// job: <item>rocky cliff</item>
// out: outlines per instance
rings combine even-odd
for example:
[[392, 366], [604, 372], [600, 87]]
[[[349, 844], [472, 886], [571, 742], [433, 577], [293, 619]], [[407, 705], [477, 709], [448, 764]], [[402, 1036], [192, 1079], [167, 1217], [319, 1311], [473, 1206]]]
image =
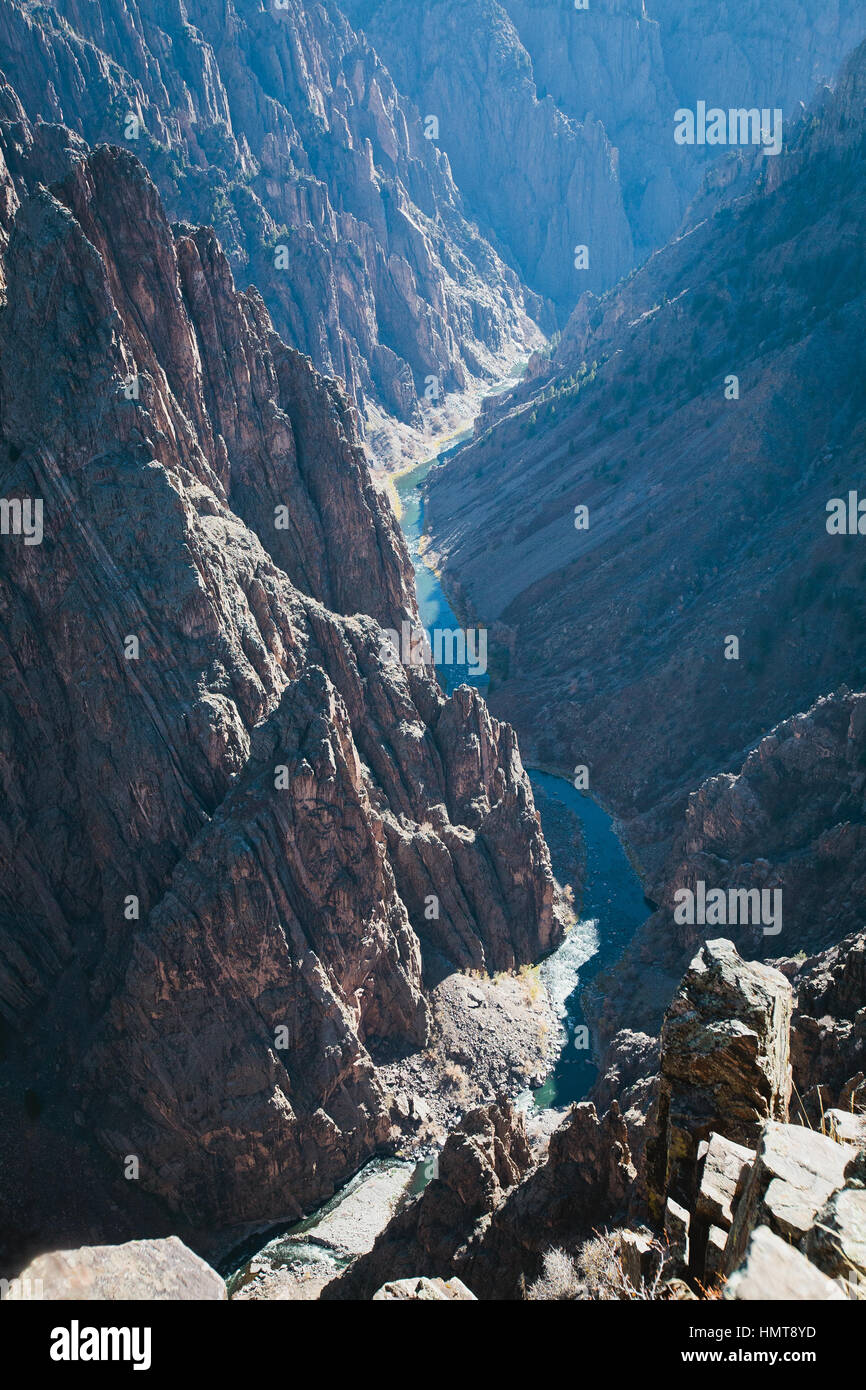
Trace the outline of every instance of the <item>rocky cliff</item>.
[[324, 1300], [369, 1299], [392, 1279], [411, 1297], [418, 1281], [456, 1279], [477, 1299], [586, 1300], [754, 1299], [835, 1300], [858, 1297], [866, 1269], [864, 1166], [866, 1126], [862, 1115], [829, 1109], [819, 1130], [789, 1121], [791, 984], [779, 970], [742, 960], [730, 940], [718, 939], [705, 943], [688, 966], [665, 1016], [660, 1043], [659, 1088], [647, 1121], [651, 1137], [638, 1174], [632, 1161], [627, 1127], [615, 1101], [600, 1120], [592, 1104], [574, 1105], [540, 1151], [529, 1146], [524, 1118], [504, 1103], [468, 1114], [443, 1148], [437, 1174], [422, 1194], [393, 1217], [374, 1245], [323, 1291]]
[[[345, 7], [385, 57], [399, 87], [409, 93], [424, 112], [436, 116], [440, 142], [469, 208], [485, 230], [506, 250], [524, 281], [556, 306], [573, 305], [581, 289], [603, 290], [627, 272], [634, 260], [631, 230], [624, 210], [617, 157], [600, 119], [574, 119], [549, 96], [543, 98], [530, 56], [514, 23], [498, 0], [474, 0], [469, 4], [438, 0], [419, 13], [399, 0], [349, 2]], [[589, 244], [588, 269], [575, 269], [576, 245]]]
[[123, 143], [146, 163], [172, 217], [215, 226], [235, 276], [258, 285], [281, 339], [311, 356], [320, 370], [341, 377], [382, 460], [417, 449], [420, 434], [437, 426], [449, 401], [497, 374], [536, 337], [518, 281], [466, 218], [445, 157], [425, 136], [419, 113], [398, 91], [375, 51], [354, 33], [338, 6], [234, 0], [219, 6], [204, 0], [125, 0], [107, 13], [92, 0], [60, 0], [50, 5], [4, 0], [0, 8], [0, 67], [15, 87], [31, 120], [62, 122], [91, 142]]
[[[864, 774], [866, 770], [866, 696], [842, 691], [818, 701], [808, 712], [782, 722], [754, 747], [737, 773], [712, 776], [690, 795], [666, 863], [652, 891], [660, 906], [638, 931], [615, 968], [594, 983], [588, 1002], [603, 1042], [627, 1019], [629, 1027], [656, 1032], [680, 974], [702, 941], [717, 934], [722, 922], [744, 957], [792, 961], [788, 973], [805, 979], [815, 973], [815, 982], [803, 987], [803, 1012], [810, 1017], [848, 1018], [852, 1023], [859, 1007], [856, 965], [847, 985], [846, 949], [836, 943], [849, 942], [863, 931], [864, 835]], [[802, 1095], [816, 1084], [820, 1070], [837, 1104], [839, 1087], [857, 1071], [856, 1056], [829, 1064], [842, 1042], [826, 1037], [827, 1067], [802, 1065], [795, 1078]], [[705, 922], [684, 920], [682, 891], [698, 892], [701, 883], [706, 895], [721, 889], [726, 903], [724, 919], [707, 912]], [[764, 906], [780, 908], [773, 921], [744, 911], [740, 922], [726, 911], [730, 892], [765, 893]]]
[[[377, 47], [402, 90], [439, 121], [440, 140], [471, 212], [507, 251], [526, 283], [567, 313], [583, 291], [605, 289], [675, 234], [708, 166], [722, 151], [712, 146], [684, 148], [674, 142], [674, 112], [704, 99], [710, 106], [779, 109], [790, 122], [816, 87], [833, 79], [843, 58], [866, 35], [866, 21], [856, 0], [818, 7], [789, 0], [776, 8], [771, 22], [757, 3], [722, 8], [706, 0], [594, 0], [584, 7], [548, 0], [435, 0], [419, 12], [398, 0], [343, 0], [343, 8]], [[588, 246], [588, 268], [575, 268], [576, 246]]]
[[865, 47], [858, 49], [837, 84], [801, 122], [780, 157], [764, 159], [745, 196], [717, 200], [711, 215], [600, 300], [584, 296], [550, 364], [536, 361], [529, 379], [481, 420], [475, 441], [430, 475], [428, 518], [446, 584], [467, 612], [493, 629], [493, 706], [516, 724], [533, 760], [566, 773], [579, 763], [589, 767], [590, 787], [616, 809], [648, 874], [653, 873], [690, 790], [717, 769], [740, 767], [750, 746], [775, 724], [843, 683], [859, 686], [865, 676], [862, 631], [863, 538], [847, 510], [859, 484], [864, 434], [862, 403], [864, 320], [862, 243]]
[[37, 1241], [46, 1221], [56, 1236], [102, 1237], [109, 1208], [114, 1239], [133, 1205], [157, 1198], [174, 1222], [220, 1225], [297, 1213], [324, 1197], [388, 1135], [392, 1118], [374, 1059], [417, 1048], [426, 1040], [425, 962], [502, 971], [551, 949], [560, 933], [550, 862], [514, 737], [468, 688], [445, 700], [431, 671], [399, 665], [378, 627], [417, 616], [407, 553], [391, 511], [372, 486], [345, 392], [277, 338], [258, 292], [239, 293], [213, 231], [168, 224], [157, 189], [136, 157], [114, 146], [93, 150], [61, 126], [30, 123], [10, 86], [3, 86], [0, 486], [6, 518], [39, 514], [39, 532], [5, 524], [0, 549], [0, 864], [2, 871], [0, 1001], [4, 1022], [4, 1225], [9, 1243]]

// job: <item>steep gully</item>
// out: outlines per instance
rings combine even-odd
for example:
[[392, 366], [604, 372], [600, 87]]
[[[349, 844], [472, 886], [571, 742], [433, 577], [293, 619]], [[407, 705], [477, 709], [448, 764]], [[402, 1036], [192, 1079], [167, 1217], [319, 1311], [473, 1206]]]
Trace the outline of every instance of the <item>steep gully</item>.
[[[557, 850], [563, 817], [578, 828], [584, 855], [580, 916], [560, 947], [541, 964], [540, 975], [562, 1025], [562, 1045], [558, 1058], [541, 1086], [525, 1094], [521, 1102], [541, 1110], [564, 1108], [587, 1095], [599, 1074], [590, 1039], [580, 1035], [585, 1023], [581, 997], [586, 986], [615, 963], [651, 910], [609, 814], [598, 802], [561, 777], [536, 769], [528, 770], [556, 876], [566, 881], [572, 865]], [[428, 1155], [418, 1161], [374, 1158], [323, 1206], [289, 1228], [259, 1233], [229, 1253], [220, 1266], [229, 1278], [229, 1290], [236, 1295], [251, 1279], [290, 1267], [301, 1279], [305, 1270], [313, 1280], [325, 1257], [337, 1273], [351, 1259], [333, 1238], [335, 1218], [351, 1228], [356, 1208], [368, 1203], [371, 1208], [396, 1207], [421, 1190], [435, 1173], [435, 1158]], [[460, 622], [434, 569], [425, 562], [423, 484], [431, 468], [457, 452], [472, 435], [471, 427], [456, 435], [434, 456], [396, 478], [397, 512], [413, 565], [421, 624], [427, 631], [460, 629]], [[490, 683], [486, 674], [475, 673], [457, 660], [440, 664], [437, 674], [447, 695], [462, 683], [475, 684], [483, 694]]]

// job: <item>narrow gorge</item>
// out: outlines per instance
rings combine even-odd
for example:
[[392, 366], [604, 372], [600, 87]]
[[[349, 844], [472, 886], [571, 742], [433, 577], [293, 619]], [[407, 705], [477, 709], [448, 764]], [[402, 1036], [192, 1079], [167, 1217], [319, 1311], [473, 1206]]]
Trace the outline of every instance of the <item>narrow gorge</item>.
[[[249, 1315], [192, 1304], [402, 1301], [566, 1302], [621, 1305], [616, 1321], [673, 1363], [701, 1336], [733, 1339], [728, 1360], [751, 1359], [757, 1304], [803, 1301], [828, 1371], [866, 1286], [866, 409], [866, 14], [856, 0], [715, 6], [707, 0], [315, 0], [0, 0], [0, 1302], [25, 1302], [52, 1361], [109, 1360], [202, 1373]], [[54, 1302], [146, 1305], [120, 1315], [52, 1316]], [[189, 1310], [181, 1354], [159, 1336]]]

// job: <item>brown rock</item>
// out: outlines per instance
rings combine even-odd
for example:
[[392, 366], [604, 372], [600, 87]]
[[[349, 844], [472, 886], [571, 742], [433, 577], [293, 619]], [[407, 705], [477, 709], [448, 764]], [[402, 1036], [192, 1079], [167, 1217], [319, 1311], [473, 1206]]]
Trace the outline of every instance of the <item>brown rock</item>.
[[[15, 1133], [25, 1093], [55, 1108], [56, 1125], [31, 1121], [44, 1172], [58, 1172], [73, 1243], [147, 1195], [174, 1216], [204, 1226], [299, 1215], [329, 1196], [387, 1137], [390, 1117], [375, 1058], [422, 1046], [427, 1032], [421, 945], [457, 967], [504, 970], [552, 948], [561, 932], [550, 862], [515, 739], [472, 690], [445, 700], [431, 671], [408, 669], [390, 658], [380, 624], [417, 615], [408, 554], [388, 505], [373, 486], [343, 392], [277, 339], [258, 294], [238, 292], [213, 234], [169, 225], [155, 186], [131, 152], [28, 126], [18, 109], [0, 131], [8, 157], [0, 375], [3, 410], [0, 464], [3, 493], [43, 499], [43, 543], [4, 536], [0, 580], [0, 818], [13, 831], [0, 842], [0, 1005], [17, 1038], [0, 1132]], [[4, 1226], [33, 1238], [58, 1201], [27, 1159], [28, 1146], [5, 1145]], [[79, 1144], [99, 1143], [85, 1194], [52, 1150], [77, 1112]], [[124, 1181], [124, 1164], [137, 1159], [139, 1184]], [[272, 525], [278, 504], [287, 506], [287, 529]], [[433, 897], [441, 909], [427, 931], [426, 903]]]

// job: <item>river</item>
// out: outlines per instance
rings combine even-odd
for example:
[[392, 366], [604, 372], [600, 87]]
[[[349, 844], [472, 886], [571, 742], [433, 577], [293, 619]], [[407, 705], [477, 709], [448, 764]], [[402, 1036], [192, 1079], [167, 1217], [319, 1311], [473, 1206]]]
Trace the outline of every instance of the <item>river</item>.
[[[570, 781], [529, 768], [532, 785], [542, 793], [537, 800], [544, 828], [547, 798], [566, 808], [579, 822], [585, 849], [585, 866], [580, 918], [558, 950], [541, 965], [541, 974], [563, 1023], [563, 1044], [559, 1060], [543, 1086], [533, 1096], [539, 1108], [565, 1106], [586, 1096], [598, 1072], [590, 1049], [574, 1045], [584, 1040], [579, 1030], [585, 1023], [579, 998], [584, 987], [602, 971], [614, 963], [650, 910], [637, 876], [615, 832], [610, 815], [590, 796], [576, 790]], [[397, 479], [401, 523], [415, 571], [421, 621], [425, 629], [460, 627], [436, 574], [424, 563], [424, 516], [423, 483], [430, 469], [456, 451], [472, 434], [471, 430], [455, 438], [444, 451]], [[438, 668], [439, 679], [447, 694], [465, 680], [487, 690], [488, 677], [472, 677], [464, 667], [455, 663]], [[553, 868], [561, 882], [571, 871], [558, 863], [552, 849]]]
[[[468, 430], [456, 436], [442, 452], [398, 477], [396, 487], [400, 508], [400, 520], [414, 568], [421, 624], [428, 633], [437, 630], [459, 631], [461, 625], [445, 595], [437, 575], [423, 560], [424, 504], [422, 485], [431, 468], [457, 451], [465, 441], [472, 437], [472, 431]], [[443, 688], [448, 694], [460, 684], [474, 685], [484, 693], [490, 683], [487, 675], [472, 671], [467, 664], [456, 661], [440, 663], [437, 670]]]

